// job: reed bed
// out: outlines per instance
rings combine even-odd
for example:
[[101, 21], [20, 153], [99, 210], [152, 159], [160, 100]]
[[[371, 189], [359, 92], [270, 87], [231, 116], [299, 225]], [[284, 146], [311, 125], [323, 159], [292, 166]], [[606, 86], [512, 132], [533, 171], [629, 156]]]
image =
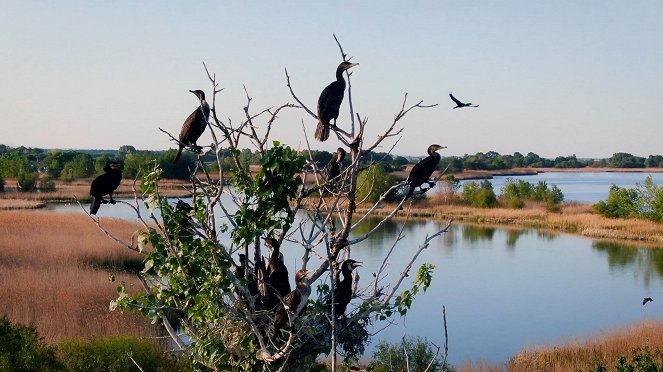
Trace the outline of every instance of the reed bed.
[[[599, 360], [608, 370], [614, 370], [619, 357], [624, 356], [630, 359], [635, 348], [643, 348], [647, 350], [652, 354], [663, 350], [663, 322], [650, 320], [621, 329], [604, 332], [584, 341], [573, 341], [562, 345], [542, 347], [523, 350], [510, 360], [507, 366], [509, 372], [532, 371], [546, 371], [557, 372], [587, 370], [593, 370]], [[659, 364], [663, 363], [659, 354], [656, 359]]]
[[[56, 190], [51, 192], [19, 192], [16, 180], [11, 179], [7, 179], [5, 185], [5, 191], [0, 193], [0, 200], [5, 199], [17, 199], [47, 201], [71, 201], [75, 200], [88, 201], [90, 186], [93, 178], [87, 179], [78, 179], [71, 182], [65, 182], [58, 180], [54, 181]], [[162, 195], [170, 197], [179, 197], [189, 195], [186, 189], [189, 185], [187, 181], [173, 180], [163, 180], [160, 184], [160, 190]], [[120, 185], [114, 194], [114, 198], [134, 198], [134, 193], [133, 188], [136, 187], [136, 191], [140, 196], [140, 180], [135, 182], [131, 179], [123, 179]]]
[[[136, 253], [120, 247], [109, 239], [84, 215], [72, 214], [55, 214], [36, 211], [0, 211], [0, 299], [0, 313], [8, 316], [10, 320], [26, 324], [33, 324], [49, 344], [70, 337], [100, 337], [117, 334], [139, 336], [158, 335], [158, 329], [141, 316], [135, 313], [125, 314], [109, 311], [109, 302], [116, 297], [116, 283], [109, 282], [109, 276], [114, 275], [117, 281], [124, 281], [131, 290], [138, 290], [140, 285], [138, 279], [123, 268], [136, 267], [140, 264], [140, 256]], [[104, 226], [120, 238], [130, 241], [138, 226], [122, 220], [103, 219]]]
[[630, 361], [636, 349], [645, 349], [652, 355], [659, 364], [663, 364], [661, 353], [657, 355], [657, 351], [663, 351], [663, 322], [659, 321], [649, 320], [621, 328], [602, 332], [583, 340], [574, 340], [555, 345], [525, 348], [503, 365], [480, 361], [468, 361], [454, 369], [460, 372], [564, 372], [591, 371], [600, 363], [609, 371], [615, 370], [619, 357], [624, 356]]

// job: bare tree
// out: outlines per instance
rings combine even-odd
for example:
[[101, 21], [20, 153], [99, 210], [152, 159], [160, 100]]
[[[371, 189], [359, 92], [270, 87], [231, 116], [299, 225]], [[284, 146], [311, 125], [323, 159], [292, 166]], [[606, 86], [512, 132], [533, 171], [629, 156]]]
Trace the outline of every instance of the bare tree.
[[[213, 90], [208, 128], [213, 138], [206, 158], [201, 154], [191, 168], [190, 201], [175, 203], [160, 194], [160, 170], [157, 166], [144, 175], [139, 187], [134, 183], [135, 201], [131, 205], [144, 229], [133, 242], [123, 242], [107, 231], [98, 219], [93, 219], [98, 226], [125, 248], [143, 252], [145, 267], [140, 276], [145, 290], [130, 294], [123, 284], [118, 287], [119, 297], [111, 303], [111, 308], [136, 309], [165, 327], [178, 347], [187, 351], [195, 362], [213, 369], [247, 369], [261, 366], [292, 371], [293, 361], [313, 360], [320, 354], [331, 355], [333, 370], [337, 369], [337, 354], [349, 360], [360, 356], [371, 337], [367, 329], [376, 319], [385, 320], [397, 314], [406, 314], [416, 294], [430, 285], [433, 265], [420, 265], [410, 289], [402, 289], [405, 278], [410, 274], [419, 255], [435, 238], [449, 229], [451, 223], [425, 237], [394, 282], [386, 284], [383, 271], [394, 248], [403, 237], [402, 228], [380, 268], [367, 285], [358, 288], [358, 276], [354, 277], [352, 296], [355, 306], [345, 314], [335, 314], [335, 289], [341, 281], [339, 272], [343, 262], [352, 257], [352, 248], [360, 244], [397, 215], [405, 202], [404, 198], [366, 234], [352, 234], [362, 222], [372, 217], [387, 196], [403, 185], [396, 184], [381, 195], [380, 200], [370, 204], [357, 198], [357, 176], [372, 162], [366, 156], [380, 145], [394, 147], [402, 130], [401, 122], [412, 110], [433, 107], [420, 101], [411, 104], [406, 93], [401, 106], [377, 138], [366, 138], [363, 132], [369, 120], [353, 110], [349, 73], [347, 103], [350, 108], [349, 129], [334, 128], [341, 143], [347, 149], [350, 163], [332, 180], [326, 178], [312, 158], [310, 148], [299, 152], [271, 138], [272, 127], [279, 125], [279, 114], [284, 110], [300, 110], [316, 117], [296, 95], [286, 69], [287, 84], [297, 104], [286, 103], [255, 111], [247, 89], [244, 116], [238, 121], [222, 118], [216, 104], [221, 91], [216, 76], [205, 68]], [[297, 312], [290, 301], [296, 295], [281, 293], [271, 279], [273, 258], [261, 241], [265, 238], [291, 246], [284, 255], [295, 256], [292, 246], [296, 246], [302, 258], [300, 269], [308, 269], [308, 275], [297, 295], [304, 295], [308, 286], [314, 286], [305, 311]], [[259, 169], [245, 168], [240, 160], [240, 147], [249, 144], [262, 156]], [[316, 172], [302, 172], [307, 162]], [[349, 59], [337, 41], [343, 60]], [[275, 327], [275, 316], [284, 321]], [[178, 329], [169, 319], [177, 318]], [[290, 269], [291, 278], [297, 270]]]

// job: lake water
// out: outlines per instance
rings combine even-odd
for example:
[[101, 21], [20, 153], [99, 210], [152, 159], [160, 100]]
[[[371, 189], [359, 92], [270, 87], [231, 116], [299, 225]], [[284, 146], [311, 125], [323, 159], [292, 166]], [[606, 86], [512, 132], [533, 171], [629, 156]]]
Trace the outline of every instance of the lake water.
[[493, 185], [494, 193], [499, 194], [502, 187], [509, 178], [516, 180], [522, 180], [535, 184], [540, 181], [545, 181], [550, 188], [553, 184], [558, 186], [564, 194], [566, 201], [573, 201], [589, 203], [595, 203], [608, 197], [610, 184], [615, 184], [620, 187], [635, 187], [636, 183], [644, 183], [646, 176], [651, 176], [655, 184], [659, 185], [663, 184], [663, 173], [627, 172], [546, 172], [535, 175], [523, 176], [496, 176], [490, 180]]
[[[373, 339], [373, 345], [381, 340], [397, 342], [404, 336], [422, 336], [438, 345], [444, 344], [442, 305], [446, 306], [449, 338], [449, 362], [459, 365], [468, 360], [483, 360], [495, 363], [502, 363], [526, 346], [550, 344], [585, 337], [597, 332], [650, 318], [663, 319], [663, 250], [600, 242], [574, 235], [541, 233], [533, 230], [506, 229], [454, 224], [449, 232], [434, 240], [416, 262], [436, 264], [433, 283], [426, 293], [421, 292], [407, 316], [394, 318], [395, 324], [377, 333]], [[360, 286], [368, 285], [401, 228], [401, 221], [391, 221], [377, 234], [352, 248], [352, 258], [363, 262], [363, 267], [359, 268]], [[393, 282], [427, 234], [431, 234], [444, 227], [442, 222], [420, 220], [409, 222], [404, 231], [405, 237], [398, 245], [387, 269], [387, 282]], [[612, 183], [629, 186], [644, 180], [645, 174], [627, 175], [628, 180], [609, 178], [596, 174], [581, 174], [582, 179], [602, 178], [593, 186], [601, 188]], [[102, 219], [108, 217], [134, 218], [131, 209], [121, 203], [114, 206], [103, 205], [99, 213]], [[301, 249], [287, 242], [283, 248], [286, 263], [291, 269], [301, 262]], [[569, 179], [566, 185], [584, 195], [601, 192]], [[544, 173], [546, 182], [564, 187], [554, 180], [564, 179], [569, 174], [557, 173]], [[78, 205], [64, 206], [54, 206], [53, 211], [83, 213]], [[654, 298], [654, 303], [642, 307], [642, 298], [648, 296]], [[401, 289], [407, 289], [417, 266]], [[527, 176], [525, 180], [535, 182], [539, 176]], [[375, 332], [383, 328], [387, 323], [378, 323]]]

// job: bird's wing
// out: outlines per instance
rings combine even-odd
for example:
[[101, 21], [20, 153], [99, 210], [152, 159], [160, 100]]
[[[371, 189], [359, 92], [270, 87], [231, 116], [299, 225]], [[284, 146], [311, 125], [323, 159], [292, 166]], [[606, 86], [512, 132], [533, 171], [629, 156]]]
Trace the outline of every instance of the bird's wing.
[[452, 100], [458, 105], [465, 105], [462, 102], [457, 99], [450, 93], [449, 95]]

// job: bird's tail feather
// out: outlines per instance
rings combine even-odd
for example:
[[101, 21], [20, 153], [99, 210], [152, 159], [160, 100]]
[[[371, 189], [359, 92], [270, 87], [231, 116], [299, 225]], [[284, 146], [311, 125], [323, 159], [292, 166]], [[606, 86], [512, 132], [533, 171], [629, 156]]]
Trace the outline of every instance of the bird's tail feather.
[[179, 149], [173, 162], [173, 164], [177, 163], [180, 157], [182, 152], [183, 146], [180, 145]]
[[315, 136], [316, 139], [322, 142], [327, 140], [329, 138], [330, 132], [330, 126], [322, 121], [319, 121], [319, 122], [316, 129]]
[[96, 215], [97, 211], [98, 211], [101, 204], [101, 198], [98, 198], [93, 196], [92, 199], [90, 209], [90, 214], [92, 215]]

